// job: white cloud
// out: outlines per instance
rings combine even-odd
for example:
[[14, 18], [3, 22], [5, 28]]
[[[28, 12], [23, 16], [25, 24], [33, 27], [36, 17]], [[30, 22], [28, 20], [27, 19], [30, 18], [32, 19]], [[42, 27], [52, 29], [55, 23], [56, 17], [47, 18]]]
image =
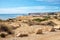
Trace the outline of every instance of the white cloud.
[[31, 6], [29, 7], [22, 7], [10, 8], [0, 8], [0, 14], [3, 13], [23, 13], [36, 12], [43, 12], [56, 11], [60, 11], [60, 7], [52, 6]]
[[35, 0], [38, 1], [47, 2], [55, 4], [60, 4], [60, 0]]

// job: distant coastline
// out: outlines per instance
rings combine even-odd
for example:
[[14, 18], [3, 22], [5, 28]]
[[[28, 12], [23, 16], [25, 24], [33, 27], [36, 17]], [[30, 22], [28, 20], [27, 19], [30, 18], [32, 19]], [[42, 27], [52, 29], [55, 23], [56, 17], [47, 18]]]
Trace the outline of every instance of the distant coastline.
[[16, 18], [18, 16], [26, 16], [33, 15], [31, 16], [43, 15], [53, 15], [58, 13], [59, 15], [60, 13], [60, 12], [45, 12], [43, 13], [27, 13], [21, 14], [23, 13], [19, 14], [11, 14], [13, 13], [9, 14], [0, 14], [0, 19], [5, 20], [11, 18]]
[[27, 16], [29, 14], [0, 14], [0, 19], [6, 20], [6, 19], [10, 18], [14, 18], [18, 16]]

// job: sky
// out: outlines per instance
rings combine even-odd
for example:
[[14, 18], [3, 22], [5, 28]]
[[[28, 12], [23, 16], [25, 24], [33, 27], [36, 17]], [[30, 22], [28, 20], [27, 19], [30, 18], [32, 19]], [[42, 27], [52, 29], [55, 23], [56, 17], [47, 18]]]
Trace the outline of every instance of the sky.
[[60, 0], [0, 0], [0, 14], [13, 14], [18, 13], [16, 14], [29, 13], [34, 13], [47, 12], [60, 12]]

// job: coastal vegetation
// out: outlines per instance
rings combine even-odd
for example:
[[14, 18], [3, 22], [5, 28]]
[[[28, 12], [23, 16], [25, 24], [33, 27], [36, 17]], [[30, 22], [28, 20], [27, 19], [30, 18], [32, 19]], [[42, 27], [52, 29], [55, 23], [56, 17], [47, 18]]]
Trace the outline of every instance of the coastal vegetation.
[[[57, 16], [53, 14], [53, 15], [52, 14], [51, 15], [42, 15], [41, 17], [39, 14], [38, 16], [31, 16], [31, 15], [28, 15], [28, 16], [20, 16], [15, 18], [9, 18], [10, 19], [2, 20], [2, 19], [0, 19], [0, 38], [8, 38], [8, 37], [11, 38], [11, 37], [16, 37], [16, 38], [19, 38], [20, 37], [20, 38], [28, 38], [28, 37], [32, 37], [33, 38], [33, 37], [36, 37], [37, 38], [37, 37], [40, 38], [41, 36], [45, 36], [46, 37], [47, 34], [50, 37], [50, 35], [53, 35], [53, 32], [54, 34], [59, 32], [60, 35], [60, 25], [59, 24], [60, 24], [60, 17], [58, 15]], [[55, 33], [54, 32], [55, 32]]]
[[35, 21], [40, 22], [49, 20], [51, 18], [49, 16], [45, 16], [43, 19], [37, 18], [32, 20]]

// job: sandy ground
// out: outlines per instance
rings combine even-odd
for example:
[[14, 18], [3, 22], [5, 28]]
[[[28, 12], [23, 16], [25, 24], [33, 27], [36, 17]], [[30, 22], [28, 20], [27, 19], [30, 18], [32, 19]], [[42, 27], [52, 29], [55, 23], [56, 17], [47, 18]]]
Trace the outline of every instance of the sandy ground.
[[12, 37], [4, 38], [0, 38], [0, 40], [60, 40], [60, 30], [55, 31], [57, 32], [45, 32], [42, 34], [31, 34], [27, 37]]
[[[23, 23], [19, 22], [20, 23], [16, 22], [16, 24], [11, 24], [15, 26], [14, 27], [16, 26], [17, 28], [14, 30], [16, 34], [20, 33], [24, 32], [28, 32], [29, 33], [27, 37], [16, 37], [16, 35], [15, 36], [11, 35], [10, 35], [5, 38], [1, 38], [0, 36], [0, 40], [60, 40], [60, 30], [57, 30], [53, 32], [47, 31], [49, 32], [45, 31], [47, 32], [43, 32], [43, 34], [37, 34], [33, 32], [37, 31], [34, 29], [37, 29], [42, 28], [42, 30], [44, 26], [45, 27], [46, 26], [46, 27], [48, 30], [47, 26], [46, 25], [38, 25], [29, 26], [29, 25], [22, 22]], [[59, 21], [55, 19], [51, 19], [53, 20], [48, 20], [48, 21], [52, 21], [57, 24], [57, 29], [59, 27], [60, 29], [60, 21]], [[43, 20], [43, 24], [44, 23], [47, 21], [44, 22]], [[20, 25], [21, 26], [18, 25], [19, 23]], [[15, 23], [15, 22], [14, 21], [14, 23]], [[18, 26], [20, 27], [17, 27]], [[50, 29], [50, 26], [49, 27]]]

